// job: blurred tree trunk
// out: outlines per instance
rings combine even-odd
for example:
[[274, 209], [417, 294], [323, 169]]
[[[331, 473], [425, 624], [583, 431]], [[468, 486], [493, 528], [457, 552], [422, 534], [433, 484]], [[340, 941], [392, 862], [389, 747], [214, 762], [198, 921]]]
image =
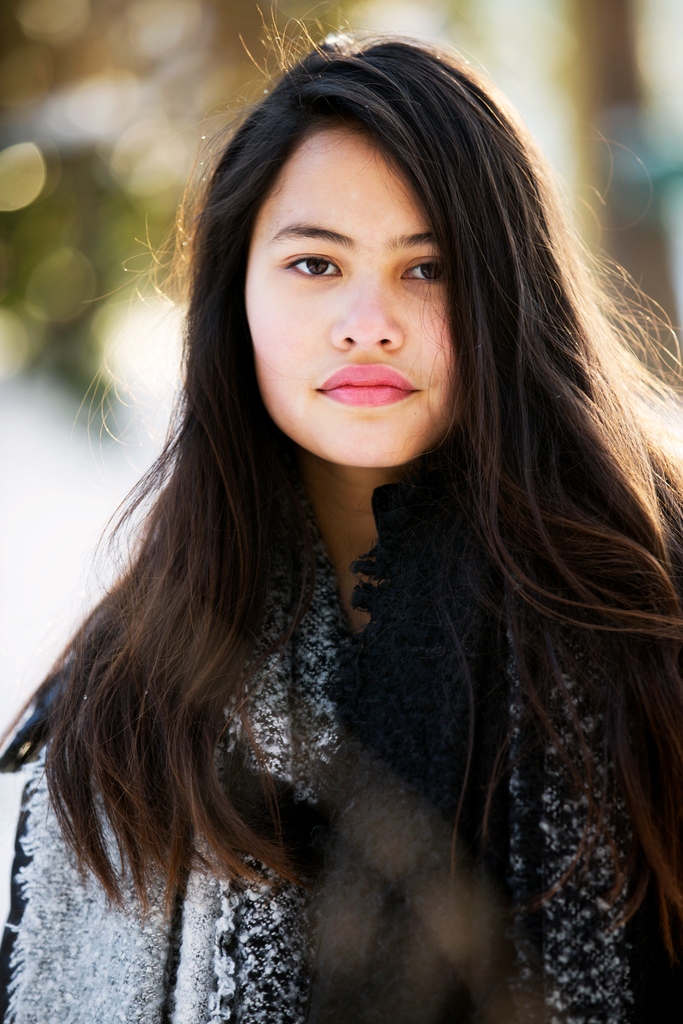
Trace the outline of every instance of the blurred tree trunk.
[[580, 184], [597, 190], [604, 203], [595, 210], [599, 231], [588, 225], [589, 242], [596, 243], [627, 270], [638, 286], [659, 305], [676, 327], [680, 321], [672, 279], [668, 241], [659, 211], [656, 183], [648, 173], [648, 147], [643, 130], [644, 117], [642, 85], [638, 65], [636, 38], [636, 0], [572, 0], [572, 12], [578, 44], [578, 59], [574, 67], [574, 89], [579, 105], [579, 136], [582, 143]]

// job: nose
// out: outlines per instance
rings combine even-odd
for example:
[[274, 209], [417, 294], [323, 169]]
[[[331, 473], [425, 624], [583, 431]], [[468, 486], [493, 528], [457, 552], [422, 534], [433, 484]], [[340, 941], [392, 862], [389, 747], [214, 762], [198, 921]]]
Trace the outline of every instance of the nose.
[[333, 325], [332, 340], [334, 346], [344, 351], [354, 347], [365, 350], [369, 350], [376, 346], [392, 350], [400, 347], [404, 341], [404, 330], [394, 308], [389, 290], [379, 284], [366, 284], [353, 289], [345, 297], [345, 307]]

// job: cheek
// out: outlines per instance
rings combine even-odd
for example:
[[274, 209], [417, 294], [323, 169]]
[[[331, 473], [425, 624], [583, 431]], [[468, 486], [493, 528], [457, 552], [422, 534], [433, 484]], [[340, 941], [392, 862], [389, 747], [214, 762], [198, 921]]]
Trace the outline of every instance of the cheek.
[[301, 332], [292, 317], [284, 315], [281, 308], [275, 309], [267, 303], [255, 305], [248, 313], [253, 349], [256, 374], [260, 393], [267, 411], [278, 426], [286, 430], [289, 422], [303, 415], [303, 394], [307, 382], [300, 342]]
[[289, 340], [291, 318], [283, 315], [278, 303], [274, 301], [271, 290], [258, 284], [251, 279], [248, 283], [245, 297], [247, 316], [252, 342], [257, 377], [262, 394], [266, 402], [265, 391], [270, 392], [278, 379], [287, 376], [290, 344]]
[[457, 367], [451, 328], [445, 313], [440, 310], [425, 311], [420, 327], [421, 342], [419, 359], [422, 379], [430, 383], [428, 403], [424, 409], [426, 434], [429, 438], [430, 445], [440, 440], [454, 422], [457, 389], [456, 384]]
[[450, 327], [445, 311], [440, 307], [422, 308], [416, 315], [412, 325], [414, 336], [419, 339], [417, 360], [420, 367], [421, 379], [429, 382], [435, 388], [434, 397], [442, 401], [446, 401], [446, 394], [450, 389], [455, 360]]

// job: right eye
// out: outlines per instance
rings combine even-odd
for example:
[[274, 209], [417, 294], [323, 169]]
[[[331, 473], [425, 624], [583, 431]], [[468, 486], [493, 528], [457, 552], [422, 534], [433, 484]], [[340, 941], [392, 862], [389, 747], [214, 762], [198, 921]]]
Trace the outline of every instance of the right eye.
[[306, 257], [289, 264], [289, 268], [295, 268], [306, 276], [335, 276], [339, 272], [339, 268], [329, 260], [316, 257]]

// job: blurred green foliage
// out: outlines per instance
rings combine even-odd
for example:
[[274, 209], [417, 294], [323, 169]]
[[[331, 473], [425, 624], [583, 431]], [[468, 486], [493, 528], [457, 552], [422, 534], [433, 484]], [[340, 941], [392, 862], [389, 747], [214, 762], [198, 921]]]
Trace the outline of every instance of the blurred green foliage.
[[[511, 97], [531, 118], [533, 131], [557, 136], [557, 110], [567, 105], [565, 143], [576, 165], [572, 185], [588, 198], [585, 217], [595, 243], [613, 253], [675, 319], [676, 313], [670, 263], [672, 247], [663, 223], [680, 192], [683, 145], [663, 162], [660, 141], [672, 138], [670, 119], [655, 134], [648, 128], [642, 54], [638, 45], [637, 0], [439, 0], [343, 0], [318, 3], [288, 0], [260, 9], [258, 0], [8, 0], [0, 6], [0, 379], [20, 370], [45, 372], [64, 381], [81, 399], [102, 369], [103, 351], [113, 320], [101, 314], [112, 307], [123, 310], [133, 289], [144, 287], [160, 250], [172, 231], [177, 206], [203, 136], [234, 109], [262, 95], [265, 68], [277, 64], [271, 35], [275, 29], [290, 39], [299, 33], [296, 18], [303, 18], [316, 38], [342, 27], [394, 27], [450, 40], [494, 71], [504, 89], [523, 80], [525, 89]], [[660, 6], [659, 22], [662, 34], [672, 20], [663, 7], [675, 0], [646, 0], [649, 7]], [[604, 142], [602, 132], [617, 140], [613, 149]], [[515, 64], [517, 79], [505, 72]]]
[[[307, 12], [306, 4], [288, 3], [277, 13], [262, 13], [252, 0], [22, 0], [0, 5], [0, 154], [29, 140], [43, 154], [45, 183], [37, 199], [12, 210], [13, 198], [26, 180], [25, 167], [0, 176], [0, 324], [3, 353], [0, 357], [0, 377], [16, 369], [44, 371], [61, 379], [83, 396], [101, 369], [103, 341], [95, 316], [104, 301], [125, 303], [133, 287], [143, 288], [161, 247], [172, 231], [176, 209], [196, 153], [205, 115], [221, 118], [254, 94], [262, 77], [248, 55], [267, 61], [264, 26], [284, 28], [290, 19]], [[317, 11], [332, 26], [344, 15], [338, 4], [325, 4]]]

